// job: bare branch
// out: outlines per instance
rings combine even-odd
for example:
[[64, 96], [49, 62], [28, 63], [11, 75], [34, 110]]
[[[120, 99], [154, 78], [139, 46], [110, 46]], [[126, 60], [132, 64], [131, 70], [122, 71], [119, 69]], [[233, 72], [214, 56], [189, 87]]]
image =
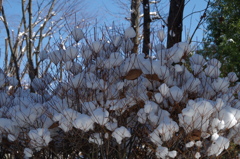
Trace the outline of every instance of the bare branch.
[[200, 18], [200, 19], [195, 29], [194, 30], [194, 31], [191, 37], [190, 38], [189, 42], [190, 44], [196, 32], [206, 19], [206, 13], [208, 9], [210, 4], [210, 0], [208, 0], [206, 7], [204, 10], [204, 12]]

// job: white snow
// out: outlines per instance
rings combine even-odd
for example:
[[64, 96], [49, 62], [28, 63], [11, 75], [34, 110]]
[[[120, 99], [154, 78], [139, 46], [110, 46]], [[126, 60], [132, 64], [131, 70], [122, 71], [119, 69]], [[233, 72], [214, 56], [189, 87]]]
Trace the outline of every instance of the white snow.
[[124, 52], [128, 52], [131, 51], [134, 45], [131, 39], [128, 38], [128, 39], [123, 40], [122, 45], [121, 43], [121, 48]]
[[113, 42], [114, 46], [117, 47], [121, 45], [122, 41], [122, 37], [120, 36], [115, 36]]
[[203, 146], [202, 141], [196, 141], [195, 144], [197, 147], [202, 147]]
[[174, 151], [169, 151], [168, 154], [169, 157], [174, 158], [177, 156], [177, 151], [173, 150]]
[[62, 56], [64, 52], [65, 51], [63, 51], [56, 50], [48, 54], [48, 56], [51, 62], [52, 62], [56, 65], [62, 60]]
[[232, 72], [228, 73], [228, 78], [230, 82], [235, 82], [239, 79], [238, 78], [235, 72]]
[[206, 62], [206, 61], [203, 56], [198, 54], [195, 54], [189, 58], [191, 65], [194, 64], [203, 66]]
[[199, 159], [201, 156], [199, 152], [196, 152], [195, 156], [193, 156], [197, 159]]
[[32, 157], [33, 153], [33, 152], [30, 148], [26, 148], [25, 147], [24, 152], [25, 157], [29, 158]]
[[7, 134], [9, 135], [7, 136], [9, 141], [13, 142], [14, 141], [18, 138], [11, 134]]
[[117, 122], [116, 121], [114, 122], [109, 122], [105, 124], [106, 128], [111, 131], [114, 131], [118, 126]]
[[218, 156], [223, 150], [228, 148], [229, 146], [229, 140], [227, 138], [220, 136], [216, 137], [218, 136], [214, 137], [214, 140], [211, 145], [208, 149], [207, 151], [208, 155], [209, 156], [214, 155]]
[[160, 41], [163, 42], [166, 36], [164, 30], [162, 29], [158, 31], [157, 35]]
[[120, 127], [114, 130], [113, 134], [112, 132], [112, 138], [113, 136], [116, 140], [118, 144], [121, 144], [122, 140], [127, 137], [131, 137], [131, 135], [129, 131], [123, 126]]
[[89, 131], [89, 130], [94, 128], [93, 121], [90, 116], [89, 116], [85, 114], [79, 114], [76, 119], [76, 120], [73, 121], [73, 125], [75, 128], [83, 130], [85, 132]]
[[166, 121], [162, 121], [157, 128], [158, 131], [161, 136], [161, 138], [163, 141], [167, 141], [173, 137], [174, 133], [179, 131], [179, 127], [178, 124], [174, 121], [170, 121], [164, 120]]
[[235, 117], [235, 113], [234, 115], [231, 110], [233, 108], [227, 107], [225, 108], [220, 111], [218, 117], [219, 115], [219, 119], [224, 121], [225, 127], [226, 128], [228, 129], [232, 127], [237, 124], [237, 121]]
[[204, 69], [206, 70], [204, 70], [207, 76], [214, 78], [218, 78], [221, 72], [217, 66], [209, 65], [206, 66], [208, 67]]
[[101, 145], [103, 144], [103, 140], [101, 138], [101, 134], [99, 133], [93, 133], [95, 134], [91, 134], [93, 135], [89, 137], [89, 142], [92, 142], [100, 146]]
[[72, 35], [75, 41], [78, 42], [85, 37], [84, 36], [82, 29], [78, 28], [76, 28], [72, 30]]
[[67, 70], [70, 70], [72, 67], [73, 66], [73, 62], [71, 61], [67, 61], [64, 66], [65, 66], [66, 71]]
[[130, 27], [126, 29], [124, 35], [125, 39], [132, 38], [133, 38], [137, 35], [136, 34], [135, 30], [131, 27]]
[[163, 143], [161, 139], [157, 130], [154, 130], [153, 132], [149, 134], [149, 137], [152, 142], [157, 145], [161, 145]]
[[28, 135], [30, 138], [31, 139], [30, 144], [34, 147], [38, 148], [43, 147], [48, 145], [48, 143], [53, 139], [51, 139], [49, 130], [41, 128], [37, 128], [39, 129], [30, 130], [28, 134]]
[[180, 102], [183, 97], [183, 92], [179, 87], [175, 86], [171, 87], [169, 91], [170, 91], [170, 93], [171, 97], [175, 100], [173, 101]]
[[143, 108], [139, 110], [137, 114], [138, 118], [138, 122], [142, 123], [143, 124], [146, 122], [147, 118], [147, 116]]
[[[168, 79], [169, 75], [169, 71], [168, 67], [164, 66], [160, 66], [156, 67], [155, 65], [155, 68], [153, 64], [153, 69], [156, 74], [158, 75], [159, 79], [164, 80]], [[151, 64], [150, 65], [151, 67]]]
[[106, 110], [101, 109], [103, 108], [99, 108], [95, 109], [92, 113], [92, 116], [91, 117], [93, 121], [94, 122], [101, 125], [105, 125], [107, 123], [109, 119], [108, 120], [109, 112]]
[[156, 156], [159, 158], [165, 158], [167, 156], [169, 152], [167, 147], [158, 146], [157, 150], [156, 151]]
[[218, 67], [219, 69], [221, 66], [221, 62], [219, 60], [215, 59], [212, 59], [208, 61], [208, 64], [214, 66]]
[[17, 86], [18, 84], [18, 80], [14, 77], [7, 77], [7, 79], [10, 85], [13, 86]]
[[157, 102], [157, 103], [161, 103], [163, 100], [163, 95], [162, 97], [161, 93], [156, 93], [154, 96]]
[[101, 41], [94, 41], [92, 44], [92, 48], [94, 52], [98, 53], [101, 49], [102, 48], [102, 44]]
[[163, 97], [167, 97], [166, 96], [169, 92], [169, 87], [164, 83], [158, 88], [160, 92], [163, 96]]
[[191, 142], [186, 143], [185, 147], [186, 145], [186, 148], [190, 148], [194, 146], [195, 142], [193, 141], [189, 141]]
[[40, 51], [40, 53], [38, 55], [41, 61], [42, 61], [48, 58], [48, 56], [47, 51], [43, 50], [44, 51]]
[[65, 51], [63, 55], [63, 60], [66, 62], [70, 60], [72, 60], [78, 56], [78, 49], [74, 47], [68, 47]]

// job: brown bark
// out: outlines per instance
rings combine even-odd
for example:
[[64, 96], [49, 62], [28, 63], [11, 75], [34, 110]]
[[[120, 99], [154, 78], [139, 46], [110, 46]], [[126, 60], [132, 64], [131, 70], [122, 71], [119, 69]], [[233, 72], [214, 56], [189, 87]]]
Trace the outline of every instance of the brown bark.
[[28, 11], [29, 17], [28, 22], [29, 20], [29, 27], [28, 25], [29, 30], [29, 34], [27, 46], [28, 50], [28, 55], [27, 55], [29, 68], [27, 69], [29, 69], [28, 73], [29, 71], [29, 76], [32, 82], [33, 80], [37, 74], [34, 68], [34, 65], [32, 59], [32, 51], [33, 45], [32, 40], [33, 42], [33, 38], [32, 34], [33, 36], [32, 29], [33, 29], [32, 26], [33, 28], [32, 23], [32, 0], [29, 0], [28, 7]]
[[7, 37], [5, 40], [5, 52], [4, 65], [4, 72], [7, 73], [7, 70], [8, 66], [7, 68], [8, 64], [8, 48], [9, 44], [7, 43], [9, 43]]
[[141, 1], [139, 0], [132, 0], [131, 3], [131, 11], [132, 9], [131, 16], [131, 23], [132, 29], [133, 27], [136, 33], [136, 35], [132, 40], [132, 41], [134, 44], [134, 46], [131, 52], [134, 53], [138, 53], [139, 39], [139, 21], [140, 11], [140, 7]]
[[0, 12], [2, 9], [3, 0], [0, 0]]
[[151, 20], [150, 15], [150, 9], [149, 0], [143, 0], [143, 7], [144, 17], [143, 32], [143, 51], [142, 51], [145, 55], [146, 58], [149, 54], [149, 50], [150, 36], [150, 24]]
[[168, 33], [167, 44], [167, 48], [173, 47], [172, 46], [176, 43], [181, 42], [182, 38], [182, 27], [183, 15], [185, 3], [185, 0], [170, 0], [170, 5], [168, 21]]

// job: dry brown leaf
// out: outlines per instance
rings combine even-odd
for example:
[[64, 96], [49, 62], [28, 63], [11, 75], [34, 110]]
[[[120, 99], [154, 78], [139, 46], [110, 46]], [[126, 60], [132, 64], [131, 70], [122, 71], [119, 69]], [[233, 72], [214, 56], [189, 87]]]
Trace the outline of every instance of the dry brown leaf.
[[154, 80], [159, 81], [160, 80], [156, 74], [146, 74], [145, 77], [149, 80]]
[[125, 79], [130, 80], [134, 80], [138, 78], [140, 75], [141, 77], [142, 71], [139, 69], [133, 69], [129, 71], [125, 77]]
[[200, 130], [196, 130], [196, 129], [192, 131], [189, 135], [190, 142], [191, 141], [192, 141], [195, 140], [193, 141], [200, 140], [201, 136], [201, 131]]

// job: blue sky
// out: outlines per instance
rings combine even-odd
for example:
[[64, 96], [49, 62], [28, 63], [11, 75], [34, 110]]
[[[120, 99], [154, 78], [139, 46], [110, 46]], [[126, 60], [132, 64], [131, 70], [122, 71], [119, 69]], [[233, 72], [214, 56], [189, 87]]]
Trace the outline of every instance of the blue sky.
[[[110, 25], [113, 21], [118, 25], [122, 25], [126, 27], [130, 25], [124, 18], [128, 16], [130, 14], [128, 13], [127, 13], [130, 9], [123, 10], [119, 4], [116, 3], [119, 1], [128, 2], [128, 0], [86, 0], [87, 7], [85, 8], [84, 12], [89, 12], [96, 13], [96, 18], [100, 24], [101, 25], [109, 24]], [[20, 5], [19, 0], [14, 0], [14, 2], [12, 1], [4, 1], [4, 3], [5, 9], [8, 14], [12, 14], [11, 19], [13, 19], [13, 24], [15, 19], [16, 20], [20, 18], [18, 15], [20, 11], [18, 8], [20, 9], [18, 5]], [[190, 30], [190, 34], [192, 33], [195, 28], [201, 15], [201, 13], [197, 13], [190, 16], [184, 20], [183, 30], [184, 28], [183, 38], [185, 38], [186, 32], [186, 31]], [[201, 10], [205, 8], [207, 4], [206, 4], [205, 0], [189, 0], [185, 8], [184, 13], [185, 16], [195, 11], [197, 11]], [[167, 14], [169, 7], [168, 9], [169, 0], [161, 0], [162, 7], [162, 9], [160, 5], [159, 11], [160, 9], [162, 14]], [[201, 40], [203, 33], [201, 30], [198, 30], [197, 34], [195, 35], [195, 39]], [[0, 34], [4, 34], [4, 29], [1, 24], [0, 27]], [[156, 25], [158, 25], [157, 22]]]
[[[129, 23], [124, 19], [127, 15], [126, 11], [123, 10], [120, 5], [116, 4], [118, 0], [95, 0], [93, 4], [93, 1], [89, 1], [87, 2], [90, 6], [92, 12], [93, 12], [97, 11], [99, 16], [100, 21], [102, 22], [111, 24], [113, 20], [116, 24], [125, 25], [129, 25]], [[203, 12], [200, 13], [198, 12], [184, 19], [184, 23], [183, 28], [184, 32], [183, 33], [183, 40], [187, 39], [186, 38], [187, 31], [189, 30], [191, 35], [194, 30], [195, 29], [200, 18]], [[189, 0], [189, 1], [186, 6], [184, 12], [184, 16], [191, 14], [193, 12], [199, 11], [205, 9], [205, 8], [207, 4], [205, 0]], [[166, 13], [168, 13], [168, 9], [169, 0], [162, 0], [161, 2], [163, 6], [162, 9], [160, 6], [161, 12]], [[202, 39], [203, 35], [203, 30], [199, 29], [195, 35], [193, 40], [195, 40], [199, 41]], [[123, 2], [126, 1], [126, 2], [129, 0], [122, 0]], [[123, 13], [125, 12], [126, 14]]]

